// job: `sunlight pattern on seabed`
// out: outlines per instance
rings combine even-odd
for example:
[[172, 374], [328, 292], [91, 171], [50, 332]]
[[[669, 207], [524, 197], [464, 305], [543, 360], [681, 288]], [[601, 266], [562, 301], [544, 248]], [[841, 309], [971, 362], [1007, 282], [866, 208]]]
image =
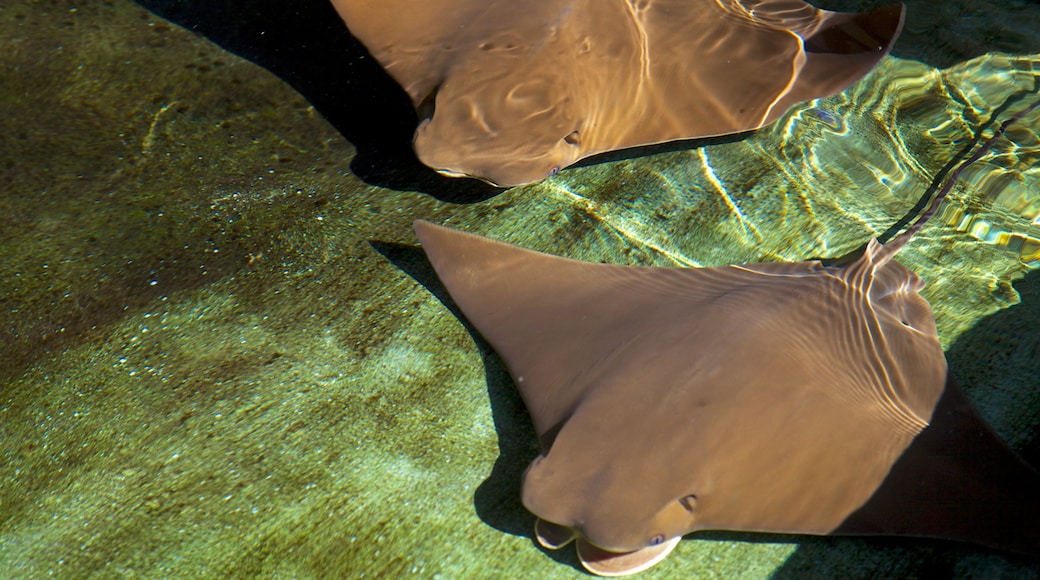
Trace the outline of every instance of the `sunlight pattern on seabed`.
[[[931, 179], [970, 142], [979, 127], [986, 126], [979, 137], [985, 140], [1002, 121], [1040, 96], [1040, 56], [1017, 56], [990, 54], [973, 61], [970, 67], [960, 65], [944, 71], [907, 66], [882, 92], [871, 86], [872, 77], [851, 90], [848, 98], [818, 100], [792, 113], [784, 122], [784, 149], [793, 148], [804, 156], [804, 179], [835, 166], [835, 153], [841, 149], [825, 143], [848, 135], [853, 128], [839, 121], [853, 102], [858, 110], [849, 123], [873, 122], [884, 126], [893, 143], [877, 147], [875, 156], [863, 151], [847, 153], [864, 157], [862, 169], [872, 175], [874, 183], [895, 195], [912, 197], [915, 193], [895, 193], [922, 179]], [[964, 172], [948, 201], [940, 209], [936, 221], [1010, 253], [1031, 269], [1040, 268], [1040, 110], [1034, 111], [1009, 130], [988, 155]], [[887, 163], [876, 158], [880, 154], [891, 155]], [[861, 177], [856, 181], [876, 194]], [[820, 160], [825, 150], [827, 163]]]

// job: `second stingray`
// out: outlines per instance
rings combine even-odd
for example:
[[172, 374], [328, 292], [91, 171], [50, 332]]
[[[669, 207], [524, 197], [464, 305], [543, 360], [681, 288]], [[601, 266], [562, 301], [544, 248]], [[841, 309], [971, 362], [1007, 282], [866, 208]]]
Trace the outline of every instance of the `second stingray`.
[[620, 149], [748, 131], [773, 122], [796, 103], [837, 93], [868, 73], [890, 49], [902, 26], [904, 10], [901, 4], [861, 14], [820, 10], [800, 0], [637, 0], [331, 0], [351, 31], [409, 95], [421, 119], [412, 141], [419, 160], [445, 175], [477, 177], [500, 187], [536, 182], [588, 156]]
[[[645, 569], [665, 557], [682, 535], [701, 529], [821, 534], [899, 534], [957, 539], [1033, 555], [1040, 553], [1040, 475], [1008, 449], [974, 411], [949, 377], [930, 305], [919, 295], [923, 280], [893, 258], [934, 211], [937, 201], [905, 234], [884, 245], [872, 240], [858, 259], [838, 268], [817, 261], [684, 269], [618, 266], [567, 260], [420, 221], [414, 225], [426, 254], [455, 302], [507, 364], [533, 420], [542, 451], [524, 474], [522, 503], [537, 516], [536, 537], [545, 548], [557, 548], [575, 540], [585, 568], [600, 575], [622, 575]], [[937, 199], [948, 191], [957, 170]]]

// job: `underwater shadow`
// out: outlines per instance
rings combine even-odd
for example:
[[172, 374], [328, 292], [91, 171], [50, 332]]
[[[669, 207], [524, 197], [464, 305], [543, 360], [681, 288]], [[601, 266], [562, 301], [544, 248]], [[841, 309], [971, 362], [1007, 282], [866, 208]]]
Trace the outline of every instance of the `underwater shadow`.
[[[1011, 284], [1020, 297], [1019, 303], [997, 312], [979, 321], [957, 339], [946, 354], [951, 370], [963, 384], [965, 393], [974, 400], [990, 391], [1001, 394], [1003, 399], [993, 406], [979, 404], [988, 418], [999, 424], [1011, 423], [1023, 426], [1013, 437], [1022, 442], [1016, 446], [1016, 451], [1031, 465], [1040, 466], [1040, 405], [1032, 404], [1032, 408], [1022, 408], [1019, 404], [1032, 393], [1040, 392], [1040, 270], [1033, 270]], [[1033, 421], [1023, 421], [1022, 417], [1031, 417]]]
[[1031, 27], [1037, 19], [1025, 17], [1029, 12], [1037, 9], [1036, 2], [1007, 3], [963, 2], [937, 2], [933, 0], [840, 0], [826, 3], [815, 0], [810, 3], [822, 8], [838, 11], [862, 11], [881, 6], [902, 2], [907, 10], [904, 28], [891, 53], [895, 57], [916, 60], [938, 68], [947, 68], [988, 53], [1034, 54], [1040, 50], [1040, 36]]
[[[463, 324], [479, 351], [484, 367], [493, 422], [498, 439], [499, 454], [490, 473], [474, 492], [473, 503], [478, 517], [489, 526], [506, 533], [533, 539], [534, 518], [521, 503], [520, 485], [525, 469], [539, 453], [536, 434], [521, 397], [500, 357], [464, 316], [443, 285], [420, 247], [388, 242], [370, 241], [370, 245], [379, 253], [429, 291]], [[561, 550], [569, 554], [546, 551], [555, 560], [581, 568], [575, 555], [570, 562], [567, 557], [573, 554], [574, 550]]]
[[[1033, 271], [1013, 285], [1023, 298], [1020, 303], [984, 318], [958, 338], [946, 353], [951, 374], [956, 377], [963, 391], [989, 422], [1024, 425], [1025, 432], [1018, 435], [1014, 451], [1034, 468], [1040, 466], [1040, 421], [1028, 419], [1040, 417], [1040, 409], [1035, 394], [1040, 388], [1040, 271]], [[1001, 559], [1010, 570], [1026, 568], [1040, 570], [1040, 566], [1020, 555], [954, 541], [894, 536], [858, 537], [829, 536], [825, 537], [797, 536], [799, 547], [772, 577], [788, 579], [833, 575], [861, 578], [880, 577], [893, 574], [893, 563], [907, 557], [918, 563], [915, 572], [918, 577], [953, 578], [964, 559], [991, 558], [998, 561], [988, 565], [997, 567]], [[979, 396], [987, 391], [1004, 395], [1000, 401], [980, 401]], [[1000, 568], [993, 569], [994, 574], [1001, 575]], [[1025, 407], [1020, 401], [1031, 399]]]
[[227, 0], [134, 0], [142, 7], [211, 41], [224, 49], [264, 68], [277, 76], [306, 98], [324, 118], [357, 149], [350, 169], [361, 179], [371, 185], [399, 191], [418, 191], [449, 203], [476, 203], [497, 195], [503, 190], [477, 180], [444, 177], [419, 162], [411, 147], [412, 135], [417, 124], [417, 117], [407, 95], [348, 31], [328, 0], [297, 2], [261, 0], [244, 4]]

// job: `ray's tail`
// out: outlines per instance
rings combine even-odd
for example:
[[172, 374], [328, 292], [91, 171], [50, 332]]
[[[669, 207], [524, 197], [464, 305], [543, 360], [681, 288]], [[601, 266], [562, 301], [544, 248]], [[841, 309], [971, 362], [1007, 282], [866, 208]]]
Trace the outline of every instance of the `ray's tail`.
[[970, 157], [959, 164], [950, 172], [941, 188], [935, 195], [928, 207], [904, 232], [884, 244], [886, 257], [890, 257], [899, 252], [929, 220], [936, 212], [941, 204], [950, 192], [964, 170], [987, 154], [1004, 134], [1009, 126], [1019, 121], [1040, 105], [1040, 99], [1030, 105], [1004, 121], [990, 138], [985, 141]]

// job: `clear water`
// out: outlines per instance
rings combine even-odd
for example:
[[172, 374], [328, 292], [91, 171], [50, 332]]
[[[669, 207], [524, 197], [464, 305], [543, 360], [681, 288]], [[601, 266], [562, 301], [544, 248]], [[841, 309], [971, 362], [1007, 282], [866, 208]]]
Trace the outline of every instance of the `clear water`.
[[[518, 501], [519, 476], [537, 450], [525, 412], [502, 365], [425, 286], [432, 276], [415, 245], [410, 221], [420, 217], [559, 255], [614, 263], [691, 266], [838, 256], [881, 234], [905, 214], [982, 126], [982, 136], [1035, 95], [1027, 95], [991, 120], [994, 109], [1040, 82], [1040, 10], [1035, 3], [911, 2], [906, 30], [890, 59], [846, 93], [796, 107], [777, 123], [742, 139], [573, 168], [537, 185], [500, 192], [425, 173], [405, 151], [414, 120], [401, 94], [350, 46], [330, 7], [253, 3], [248, 11], [222, 2], [48, 2], [16, 0], [0, 7], [0, 349], [0, 569], [8, 577], [263, 576], [579, 577], [571, 550], [547, 556], [530, 539], [532, 520]], [[1040, 462], [1040, 115], [1034, 112], [965, 174], [943, 209], [898, 258], [924, 278], [951, 368], [986, 419], [1035, 466]], [[1035, 563], [995, 551], [940, 542], [709, 534], [681, 542], [672, 556], [646, 576], [768, 577], [1040, 576]]]

